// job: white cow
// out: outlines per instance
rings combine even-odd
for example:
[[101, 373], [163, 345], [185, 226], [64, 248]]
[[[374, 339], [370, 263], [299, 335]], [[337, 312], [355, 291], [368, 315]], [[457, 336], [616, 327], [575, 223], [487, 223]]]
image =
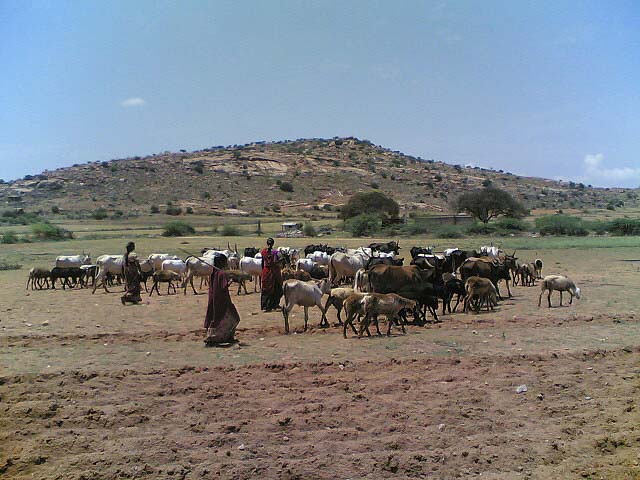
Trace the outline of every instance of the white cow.
[[368, 257], [372, 256], [372, 249], [368, 247], [359, 247], [355, 249], [348, 249], [346, 250], [346, 254], [351, 255], [362, 255], [366, 257]]
[[362, 254], [357, 254], [351, 255], [339, 252], [335, 252], [331, 257], [329, 265], [329, 277], [331, 285], [338, 285], [338, 282], [344, 278], [353, 278], [358, 270], [365, 267], [368, 257]]
[[94, 294], [99, 285], [104, 288], [105, 292], [110, 293], [107, 288], [106, 278], [108, 274], [114, 275], [114, 276], [123, 274], [124, 255], [102, 255], [97, 258], [96, 263], [98, 270], [94, 284], [92, 293]]
[[150, 260], [153, 265], [154, 271], [160, 271], [162, 266], [162, 262], [165, 260], [179, 260], [179, 256], [163, 253], [161, 254], [153, 254], [149, 255], [148, 260]]
[[202, 257], [200, 258], [191, 256], [186, 259], [186, 276], [183, 285], [185, 296], [187, 289], [187, 285], [190, 284], [195, 295], [199, 294], [195, 290], [193, 283], [193, 277], [201, 277], [201, 283], [200, 287], [202, 287], [202, 279], [209, 278], [213, 271], [213, 263], [210, 259]]
[[296, 263], [296, 270], [301, 270], [310, 273], [316, 264], [313, 259], [307, 258], [303, 258], [305, 259], [299, 259]]
[[82, 265], [89, 265], [92, 263], [91, 260], [90, 255], [86, 254], [78, 255], [57, 256], [55, 263], [55, 267], [64, 268], [80, 267]]
[[185, 275], [187, 270], [187, 265], [183, 260], [179, 259], [172, 259], [170, 260], [165, 260], [162, 262], [161, 269], [163, 271], [171, 271], [178, 274], [182, 279]]
[[492, 246], [481, 246], [480, 249], [480, 253], [481, 255], [485, 255], [493, 258], [497, 258], [499, 255], [501, 251], [498, 247]]
[[254, 279], [254, 292], [256, 292], [257, 284], [260, 284], [260, 290], [261, 288], [262, 259], [260, 258], [242, 257], [240, 260], [240, 270], [245, 273], [252, 275]]
[[325, 252], [318, 251], [314, 251], [316, 252], [311, 253], [306, 256], [306, 259], [310, 259], [319, 264], [322, 265], [328, 266], [330, 261], [331, 256]]

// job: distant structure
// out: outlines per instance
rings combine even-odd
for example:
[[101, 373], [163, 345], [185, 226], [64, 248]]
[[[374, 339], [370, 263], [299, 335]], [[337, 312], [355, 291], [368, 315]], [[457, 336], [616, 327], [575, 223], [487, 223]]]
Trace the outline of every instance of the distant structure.
[[276, 235], [277, 237], [294, 238], [300, 237], [304, 237], [304, 233], [302, 232], [303, 224], [296, 222], [285, 222], [281, 224], [282, 231]]

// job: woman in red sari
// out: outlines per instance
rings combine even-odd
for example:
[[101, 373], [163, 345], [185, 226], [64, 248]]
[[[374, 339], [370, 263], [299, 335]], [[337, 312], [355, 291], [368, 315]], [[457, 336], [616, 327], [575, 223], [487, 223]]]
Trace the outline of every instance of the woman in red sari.
[[229, 292], [229, 281], [226, 273], [221, 269], [225, 267], [226, 257], [222, 256], [215, 256], [213, 265], [214, 270], [210, 278], [208, 303], [204, 326], [206, 331], [205, 346], [213, 346], [223, 344], [229, 344], [235, 342], [234, 336], [236, 328], [240, 320], [239, 315], [235, 306], [231, 300]]
[[268, 312], [278, 309], [282, 292], [281, 260], [278, 251], [273, 249], [274, 243], [273, 238], [267, 238], [267, 247], [261, 251], [262, 261], [261, 288], [261, 309]]

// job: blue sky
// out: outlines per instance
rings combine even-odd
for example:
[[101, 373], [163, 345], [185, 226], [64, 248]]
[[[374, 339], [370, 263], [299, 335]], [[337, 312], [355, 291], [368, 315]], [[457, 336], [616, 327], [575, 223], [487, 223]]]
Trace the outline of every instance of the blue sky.
[[456, 164], [471, 164], [523, 174], [579, 181], [600, 186], [640, 186], [640, 2], [492, 1], [377, 2], [373, 1], [105, 1], [101, 2], [0, 0], [0, 178], [7, 180], [74, 163], [238, 143], [311, 137], [357, 136], [406, 153]]

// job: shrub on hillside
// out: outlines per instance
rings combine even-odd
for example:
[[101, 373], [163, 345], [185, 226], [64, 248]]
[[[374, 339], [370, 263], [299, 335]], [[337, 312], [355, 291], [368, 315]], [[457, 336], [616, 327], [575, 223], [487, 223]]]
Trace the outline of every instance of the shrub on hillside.
[[589, 232], [585, 223], [581, 218], [562, 214], [557, 214], [553, 215], [548, 215], [536, 219], [535, 223], [541, 235], [558, 235], [581, 236], [586, 236]]
[[461, 226], [448, 225], [450, 226], [444, 226], [437, 229], [433, 233], [435, 237], [440, 238], [455, 239], [464, 237]]
[[98, 208], [98, 209], [94, 211], [91, 215], [92, 218], [98, 220], [102, 220], [107, 218], [108, 216], [106, 209], [102, 208]]
[[0, 244], [13, 244], [18, 243], [19, 239], [15, 232], [11, 231], [5, 231], [0, 238]]
[[280, 190], [284, 191], [285, 192], [292, 192], [294, 191], [292, 183], [285, 181], [283, 182], [281, 182], [279, 186]]
[[150, 208], [150, 213], [152, 214], [156, 214], [160, 212], [160, 210], [158, 206], [156, 205], [152, 205]]
[[60, 212], [60, 208], [57, 206], [55, 205], [51, 207], [51, 212], [54, 214], [59, 214]]
[[181, 214], [182, 213], [182, 209], [179, 207], [177, 207], [172, 205], [168, 205], [165, 213], [168, 215], [177, 216]]
[[41, 240], [58, 240], [73, 239], [73, 233], [65, 229], [47, 222], [42, 222], [31, 225], [32, 232], [36, 239]]
[[503, 217], [505, 218], [498, 219], [495, 223], [498, 228], [507, 231], [520, 231], [520, 232], [528, 230], [528, 226], [527, 223], [520, 219], [516, 218], [508, 217]]
[[174, 236], [182, 236], [191, 235], [195, 234], [195, 228], [189, 224], [185, 222], [181, 221], [174, 221], [176, 222], [171, 222], [165, 225], [162, 235], [167, 237]]

